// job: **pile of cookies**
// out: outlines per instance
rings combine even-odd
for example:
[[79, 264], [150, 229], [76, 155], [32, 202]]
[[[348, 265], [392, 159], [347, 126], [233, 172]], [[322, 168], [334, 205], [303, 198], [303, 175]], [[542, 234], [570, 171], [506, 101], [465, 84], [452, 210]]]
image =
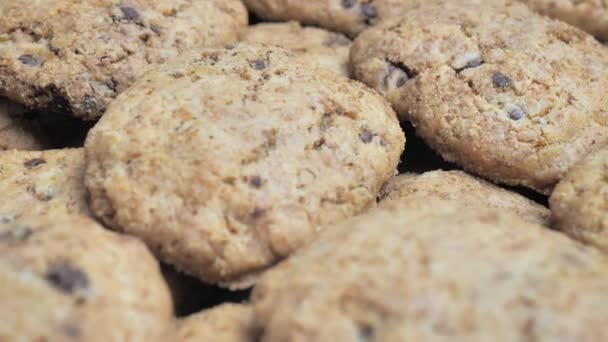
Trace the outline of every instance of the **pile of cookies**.
[[608, 341], [608, 147], [608, 49], [600, 41], [608, 39], [608, 4], [597, 0], [171, 0], [0, 1], [0, 341]]

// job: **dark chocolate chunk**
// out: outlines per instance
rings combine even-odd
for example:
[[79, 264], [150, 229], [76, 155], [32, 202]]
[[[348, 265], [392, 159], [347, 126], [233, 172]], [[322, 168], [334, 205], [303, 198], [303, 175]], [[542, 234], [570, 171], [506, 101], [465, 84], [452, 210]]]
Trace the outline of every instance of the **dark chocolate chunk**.
[[45, 276], [45, 278], [52, 286], [61, 291], [67, 293], [72, 293], [80, 289], [86, 289], [89, 285], [89, 280], [86, 274], [82, 271], [76, 268], [66, 261], [61, 261], [63, 262], [56, 263], [51, 266]]
[[362, 131], [359, 136], [362, 141], [367, 144], [368, 143], [370, 143], [373, 139], [373, 134], [368, 130], [366, 129]]
[[348, 9], [354, 7], [357, 2], [357, 0], [342, 0], [342, 7]]
[[501, 88], [506, 88], [512, 86], [512, 81], [509, 77], [504, 74], [500, 72], [495, 72], [492, 76], [492, 80], [495, 86]]
[[35, 158], [24, 162], [23, 166], [27, 168], [27, 169], [31, 169], [39, 165], [44, 164], [47, 162], [43, 159], [39, 158]]
[[510, 119], [517, 121], [526, 117], [527, 117], [527, 115], [523, 110], [518, 107], [515, 107], [507, 111]]
[[42, 65], [42, 62], [36, 58], [31, 55], [27, 54], [25, 54], [18, 57], [18, 59], [22, 64], [30, 66], [37, 67]]
[[361, 12], [364, 18], [365, 23], [369, 25], [370, 24], [372, 24], [372, 21], [377, 18], [377, 12], [373, 5], [368, 3], [366, 3], [361, 5]]
[[156, 25], [152, 24], [151, 26], [150, 24], [150, 30], [154, 32], [155, 34], [160, 35], [160, 27]]
[[267, 67], [266, 63], [262, 60], [256, 60], [252, 62], [250, 62], [250, 66], [255, 69], [258, 70], [263, 70]]
[[133, 8], [131, 7], [125, 6], [121, 6], [120, 9], [122, 11], [124, 18], [130, 21], [135, 21], [139, 19], [140, 17], [139, 12]]
[[260, 188], [262, 186], [263, 182], [260, 176], [254, 176], [250, 178], [249, 182], [251, 185], [252, 186], [256, 188]]

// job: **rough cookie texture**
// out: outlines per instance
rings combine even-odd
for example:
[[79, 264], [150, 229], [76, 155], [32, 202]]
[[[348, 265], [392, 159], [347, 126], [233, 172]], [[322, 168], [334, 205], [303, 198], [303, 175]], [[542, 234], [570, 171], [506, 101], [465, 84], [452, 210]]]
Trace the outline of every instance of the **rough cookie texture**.
[[420, 175], [412, 174], [404, 174], [394, 177], [384, 186], [380, 196], [381, 203], [387, 203], [391, 200], [397, 200], [415, 201], [431, 197], [456, 201], [473, 208], [490, 208], [501, 209], [514, 214], [527, 221], [544, 225], [549, 225], [550, 213], [549, 209], [519, 194], [502, 188], [461, 171], [443, 171], [439, 170], [424, 173]]
[[0, 202], [0, 222], [12, 222], [28, 216], [74, 214], [89, 214], [84, 181], [84, 149], [64, 149], [62, 150], [32, 151], [0, 151], [0, 192], [2, 200]]
[[608, 86], [608, 51], [589, 35], [569, 25], [534, 14], [524, 4], [499, 1], [465, 0], [421, 7], [405, 14], [400, 22], [368, 30], [357, 38], [350, 51], [355, 77], [380, 91], [386, 96], [403, 119], [411, 120], [420, 135], [448, 161], [456, 162], [467, 170], [498, 182], [529, 187], [548, 194], [570, 167], [589, 152], [608, 142], [608, 99], [604, 91]]
[[86, 217], [58, 215], [52, 218], [22, 220], [18, 223], [0, 223], [0, 298], [2, 305], [0, 312], [0, 341], [168, 341], [167, 336], [171, 333], [172, 309], [169, 292], [161, 276], [157, 262], [143, 244], [133, 238], [119, 235], [105, 229]]
[[336, 221], [358, 214], [373, 203], [382, 184], [393, 175], [404, 147], [404, 136], [394, 112], [382, 97], [359, 83], [303, 63], [292, 52], [276, 47], [260, 47], [239, 44], [220, 49], [209, 49], [186, 55], [146, 75], [112, 104], [106, 114], [90, 133], [85, 145], [87, 162], [86, 183], [91, 196], [90, 204], [95, 215], [115, 229], [140, 237], [165, 261], [208, 282], [238, 281], [264, 269], [291, 253], [314, 235], [322, 224]]
[[313, 27], [302, 27], [298, 22], [290, 22], [288, 23], [264, 23], [251, 26], [243, 38], [244, 42], [256, 44], [266, 44], [278, 46], [288, 49], [303, 57], [304, 60], [309, 62], [316, 66], [335, 72], [337, 74], [349, 77], [350, 73], [349, 58], [349, 53], [352, 41], [342, 34], [336, 33]]
[[76, 116], [88, 119], [94, 119], [102, 115], [110, 101], [127, 88], [147, 70], [189, 49], [218, 44], [236, 40], [238, 35], [247, 26], [247, 13], [241, 2], [236, 0], [185, 0], [163, 1], [141, 0], [96, 0], [74, 1], [39, 0], [35, 1], [0, 1], [0, 94], [32, 108], [43, 108], [51, 111], [70, 112]]
[[538, 12], [569, 23], [582, 29], [590, 33], [599, 39], [604, 41], [608, 40], [608, 1], [604, 0], [520, 0]]
[[28, 120], [23, 116], [24, 108], [6, 99], [0, 98], [0, 151], [13, 149], [22, 150], [40, 150], [45, 148], [48, 144], [39, 126], [32, 120]]
[[252, 309], [249, 305], [231, 304], [222, 304], [224, 305], [195, 314], [183, 319], [178, 322], [177, 335], [176, 342], [198, 342], [203, 341], [226, 342], [254, 342], [256, 335], [253, 326], [253, 314]]
[[299, 0], [244, 0], [245, 5], [256, 14], [262, 18], [274, 20], [294, 20], [306, 24], [319, 26], [333, 31], [340, 32], [353, 36], [370, 27], [375, 25], [381, 21], [398, 17], [410, 9], [417, 6], [420, 0], [311, 0], [304, 1]]
[[574, 238], [596, 246], [608, 253], [608, 149], [604, 148], [598, 152], [590, 155], [570, 170], [556, 187], [550, 198], [550, 205], [552, 213], [552, 222], [556, 228], [565, 232]]
[[430, 199], [425, 202], [408, 203], [397, 201], [364, 215], [324, 229], [317, 239], [262, 276], [252, 295], [256, 327], [263, 330], [261, 341], [601, 341], [608, 339], [608, 275], [606, 271], [608, 260], [596, 250], [587, 248], [563, 235], [497, 210], [484, 210], [465, 208], [457, 203]]

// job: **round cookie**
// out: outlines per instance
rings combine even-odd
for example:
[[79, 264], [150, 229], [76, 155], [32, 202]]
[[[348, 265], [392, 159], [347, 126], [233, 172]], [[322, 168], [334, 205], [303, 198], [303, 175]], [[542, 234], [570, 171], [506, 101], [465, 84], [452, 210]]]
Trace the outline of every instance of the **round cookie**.
[[20, 150], [40, 150], [45, 148], [47, 144], [43, 134], [37, 124], [32, 120], [28, 120], [23, 117], [24, 109], [20, 106], [6, 99], [0, 98], [0, 151], [13, 149]]
[[243, 37], [242, 41], [252, 44], [265, 44], [279, 46], [290, 50], [301, 56], [307, 61], [318, 67], [324, 68], [346, 77], [350, 77], [349, 54], [350, 48], [352, 43], [350, 39], [340, 34], [313, 27], [302, 27], [298, 22], [289, 22], [287, 23], [263, 23], [251, 26]]
[[6, 222], [17, 221], [24, 217], [46, 215], [53, 216], [65, 214], [79, 214], [90, 215], [86, 197], [86, 189], [84, 183], [84, 172], [85, 166], [84, 149], [74, 149], [51, 150], [41, 151], [0, 151], [0, 193], [3, 199], [0, 203], [0, 222]]
[[167, 341], [172, 331], [172, 309], [169, 292], [161, 276], [157, 262], [142, 243], [130, 237], [122, 236], [105, 229], [86, 217], [57, 215], [52, 218], [22, 220], [18, 223], [0, 223], [0, 298], [2, 305], [0, 312], [0, 341]]
[[94, 214], [110, 226], [143, 239], [162, 260], [207, 282], [244, 287], [251, 285], [253, 276], [290, 254], [316, 234], [320, 225], [340, 220], [358, 214], [374, 203], [381, 185], [393, 175], [404, 147], [404, 136], [394, 112], [382, 97], [362, 84], [321, 69], [311, 68], [292, 53], [281, 48], [238, 44], [221, 49], [208, 49], [188, 54], [149, 73], [113, 102], [108, 111], [90, 133], [85, 144], [87, 165], [85, 181], [91, 196], [90, 204]]
[[109, 102], [127, 88], [147, 70], [181, 53], [189, 50], [236, 40], [247, 24], [246, 10], [239, 0], [185, 0], [163, 1], [141, 0], [87, 0], [83, 1], [67, 0], [42, 0], [24, 2], [0, 1], [0, 34], [4, 43], [0, 47], [0, 94], [32, 108], [69, 113], [85, 119], [95, 119], [103, 114]]
[[571, 169], [556, 187], [550, 198], [550, 204], [552, 215], [552, 222], [554, 227], [581, 241], [589, 243], [608, 253], [608, 149], [604, 148], [596, 153], [591, 154]]
[[180, 320], [178, 323], [176, 342], [196, 342], [203, 341], [226, 342], [251, 342], [255, 341], [256, 334], [253, 328], [253, 314], [252, 309], [249, 305], [233, 304], [223, 304], [223, 305], [195, 314]]
[[305, 24], [319, 26], [333, 31], [340, 32], [353, 36], [370, 27], [375, 25], [381, 21], [398, 17], [408, 10], [417, 6], [420, 0], [309, 0], [305, 1], [299, 0], [244, 0], [245, 5], [258, 16], [265, 19], [285, 21], [294, 20]]
[[528, 5], [528, 6], [542, 14], [564, 21], [580, 28], [588, 32], [603, 41], [608, 40], [608, 2], [605, 0], [520, 0]]
[[351, 59], [355, 77], [383, 93], [403, 119], [412, 121], [418, 134], [447, 160], [458, 164], [467, 170], [497, 182], [529, 187], [547, 195], [569, 168], [589, 152], [608, 142], [608, 99], [603, 92], [608, 86], [608, 51], [589, 35], [569, 25], [534, 14], [525, 5], [515, 2], [468, 0], [420, 7], [407, 13], [400, 22], [367, 30], [356, 39], [351, 50]]
[[455, 202], [429, 199], [410, 203], [394, 201], [365, 215], [326, 228], [316, 240], [261, 277], [252, 296], [256, 327], [263, 332], [262, 341], [602, 341], [608, 339], [608, 259], [594, 249], [585, 247], [561, 234], [522, 220], [498, 210], [483, 210], [467, 208]]
[[457, 201], [470, 208], [491, 208], [504, 210], [530, 222], [548, 226], [550, 215], [549, 209], [519, 194], [502, 188], [461, 171], [445, 171], [439, 170], [424, 173], [420, 175], [412, 174], [403, 174], [393, 178], [384, 186], [380, 196], [381, 200], [380, 204], [387, 203], [391, 200], [414, 201], [429, 198], [436, 198]]

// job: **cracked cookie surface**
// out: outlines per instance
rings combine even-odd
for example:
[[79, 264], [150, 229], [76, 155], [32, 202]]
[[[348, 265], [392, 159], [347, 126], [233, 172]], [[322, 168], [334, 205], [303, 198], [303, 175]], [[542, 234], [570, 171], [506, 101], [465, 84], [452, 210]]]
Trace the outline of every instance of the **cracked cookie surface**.
[[583, 242], [596, 246], [608, 253], [608, 149], [604, 148], [596, 153], [592, 153], [571, 169], [556, 187], [550, 198], [550, 205], [552, 213], [552, 222], [556, 228]]
[[5, 200], [0, 202], [0, 222], [7, 222], [18, 221], [24, 217], [46, 215], [51, 217], [64, 214], [89, 215], [84, 178], [85, 161], [83, 149], [64, 149], [62, 150], [30, 151], [0, 151], [0, 192]]
[[403, 119], [412, 121], [418, 134], [447, 160], [455, 162], [467, 170], [498, 182], [529, 187], [547, 194], [570, 167], [589, 152], [608, 142], [608, 99], [604, 91], [608, 86], [608, 51], [589, 35], [569, 25], [534, 14], [523, 4], [515, 2], [468, 0], [420, 7], [407, 13], [400, 22], [367, 30], [356, 39], [351, 50], [354, 76], [383, 93]]
[[309, 25], [319, 26], [334, 31], [344, 33], [352, 37], [364, 30], [377, 24], [381, 21], [391, 19], [399, 16], [424, 1], [418, 0], [311, 0], [304, 1], [300, 0], [244, 0], [245, 5], [253, 12], [262, 18], [273, 20], [294, 20]]
[[158, 263], [143, 244], [135, 239], [108, 231], [87, 217], [57, 215], [51, 218], [32, 218], [18, 222], [0, 223], [0, 296], [2, 303], [0, 314], [0, 340], [7, 341], [150, 341], [168, 341], [167, 336], [171, 333], [172, 309], [169, 292], [160, 273]]
[[224, 304], [184, 318], [177, 322], [177, 336], [175, 341], [180, 342], [196, 342], [203, 341], [226, 342], [254, 342], [256, 335], [253, 328], [253, 313], [252, 309], [249, 305], [239, 304]]
[[5, 150], [41, 150], [48, 146], [48, 142], [39, 126], [34, 120], [30, 120], [24, 117], [25, 109], [13, 102], [0, 97], [0, 151]]
[[566, 22], [578, 27], [588, 32], [603, 41], [608, 41], [608, 1], [604, 0], [519, 0], [540, 13]]
[[143, 239], [161, 259], [183, 271], [211, 283], [239, 283], [238, 287], [251, 285], [251, 281], [242, 281], [287, 256], [316, 234], [320, 225], [356, 215], [374, 203], [381, 185], [393, 175], [404, 147], [404, 136], [394, 112], [383, 98], [360, 83], [304, 63], [292, 52], [276, 47], [265, 47], [236, 44], [220, 49], [208, 49], [188, 54], [149, 73], [119, 97], [89, 135], [85, 145], [87, 164], [85, 181], [91, 197], [90, 203], [93, 213], [110, 226]]
[[312, 27], [304, 27], [296, 22], [289, 22], [287, 23], [263, 23], [251, 26], [243, 37], [242, 41], [252, 44], [265, 44], [277, 46], [291, 50], [313, 65], [332, 71], [342, 76], [349, 77], [350, 73], [349, 58], [349, 53], [352, 41], [342, 34], [331, 32], [323, 29]]
[[381, 204], [393, 200], [409, 201], [422, 200], [429, 198], [436, 198], [460, 202], [467, 207], [478, 208], [489, 208], [500, 209], [513, 214], [527, 221], [548, 226], [550, 214], [549, 209], [519, 194], [500, 187], [461, 171], [445, 171], [437, 170], [418, 175], [414, 174], [404, 174], [394, 177], [385, 184], [380, 194]]
[[252, 295], [256, 327], [263, 332], [261, 341], [535, 341], [602, 341], [608, 339], [608, 275], [606, 271], [608, 259], [593, 248], [587, 248], [563, 235], [497, 210], [483, 210], [466, 208], [454, 202], [432, 200], [410, 202], [396, 201], [363, 215], [326, 228], [315, 240], [261, 277]]
[[85, 119], [95, 119], [102, 115], [110, 101], [127, 88], [148, 69], [190, 49], [220, 44], [237, 39], [238, 34], [245, 30], [247, 23], [246, 10], [239, 0], [188, 0], [166, 1], [136, 0], [97, 0], [73, 1], [38, 0], [34, 1], [0, 1], [0, 94], [32, 108], [69, 113]]

